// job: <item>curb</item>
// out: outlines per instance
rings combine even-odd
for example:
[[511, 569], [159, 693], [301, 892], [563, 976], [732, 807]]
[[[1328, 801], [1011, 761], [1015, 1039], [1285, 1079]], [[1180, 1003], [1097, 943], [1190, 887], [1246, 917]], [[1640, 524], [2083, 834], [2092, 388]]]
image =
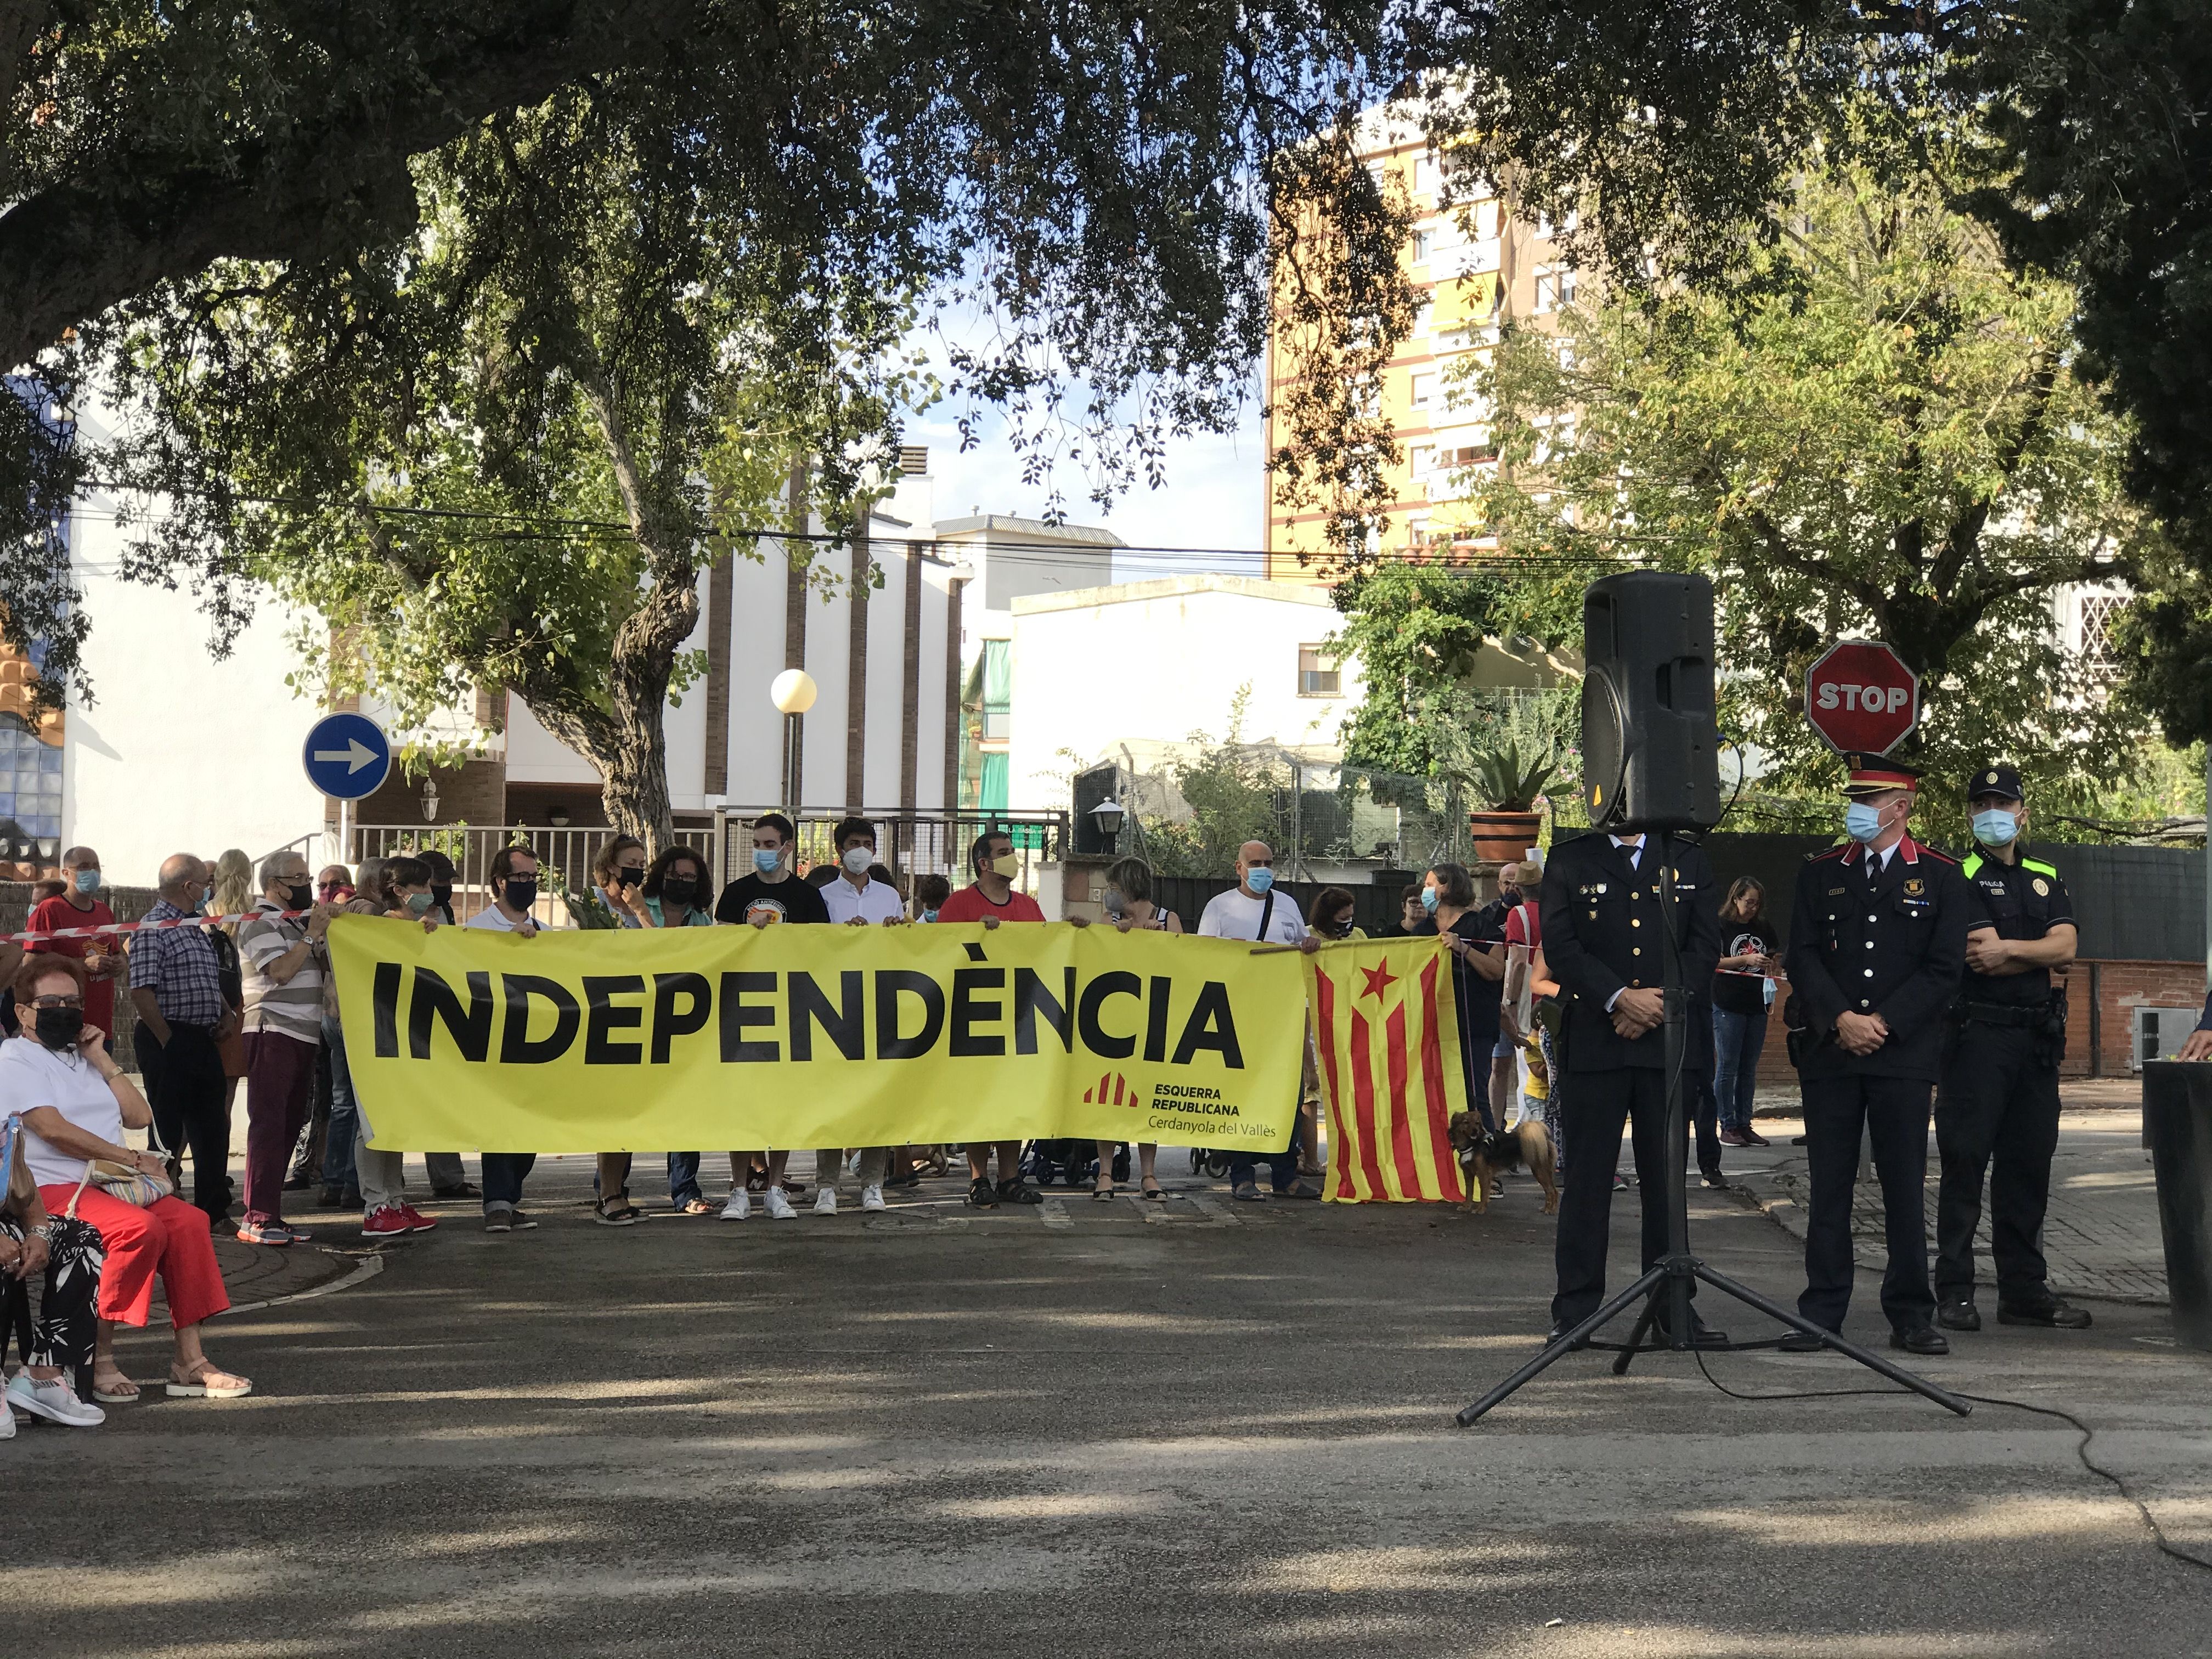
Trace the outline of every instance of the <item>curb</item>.
[[360, 1261], [351, 1272], [320, 1285], [256, 1302], [231, 1305], [222, 1316], [249, 1313], [299, 1301], [337, 1293], [375, 1276], [384, 1269], [385, 1259], [381, 1254], [373, 1254]]

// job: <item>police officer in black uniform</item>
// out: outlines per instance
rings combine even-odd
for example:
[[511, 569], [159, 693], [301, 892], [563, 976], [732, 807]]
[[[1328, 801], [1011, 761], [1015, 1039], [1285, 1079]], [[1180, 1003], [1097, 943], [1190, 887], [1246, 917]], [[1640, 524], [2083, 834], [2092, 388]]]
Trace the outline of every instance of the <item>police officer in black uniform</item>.
[[[1806, 1250], [1807, 1283], [1798, 1310], [1808, 1322], [1840, 1333], [1851, 1295], [1855, 1264], [1850, 1220], [1863, 1131], [1869, 1134], [1884, 1199], [1888, 1260], [1881, 1297], [1894, 1347], [1923, 1355], [1947, 1353], [1948, 1342], [1935, 1327], [1924, 1230], [1923, 1187], [1931, 1088], [1937, 1076], [1946, 1020], [1964, 966], [1968, 898], [1957, 864], [1907, 834], [1920, 775], [1917, 769], [1882, 758], [1849, 755], [1847, 843], [1810, 858], [1800, 871], [1785, 960], [1791, 987], [1790, 1049], [1801, 1075], [1811, 1189]], [[1811, 1352], [1823, 1346], [1819, 1339], [1793, 1331], [1780, 1344], [1786, 1352]]]
[[1942, 1170], [1938, 1204], [1937, 1318], [1948, 1330], [1978, 1331], [1973, 1244], [1987, 1170], [2000, 1322], [2073, 1328], [2089, 1327], [2092, 1316], [2051, 1294], [2039, 1245], [2060, 1112], [2058, 1072], [2065, 1045], [2066, 994], [2051, 979], [2073, 962], [2077, 940], [2070, 896], [2055, 866], [2026, 855], [2027, 811], [2020, 774], [2008, 763], [1993, 763], [1975, 772], [1966, 787], [1977, 849], [1960, 866], [1970, 892], [1966, 969], [1951, 1018], [1934, 1116]]
[[[1684, 988], [1708, 984], [1721, 952], [1717, 891], [1706, 856], [1696, 844], [1657, 835], [1600, 832], [1555, 845], [1541, 883], [1540, 908], [1546, 958], [1564, 994], [1562, 1131], [1566, 1175], [1556, 1242], [1557, 1291], [1552, 1307], [1555, 1335], [1593, 1315], [1603, 1300], [1613, 1184], [1624, 1123], [1630, 1121], [1643, 1207], [1642, 1257], [1647, 1270], [1667, 1253], [1667, 1182], [1685, 1180], [1686, 1162], [1665, 1144], [1665, 1042], [1662, 1021], [1663, 927], [1673, 926]], [[1661, 904], [1661, 860], [1668, 860], [1674, 890], [1671, 919]], [[1698, 1346], [1724, 1345], [1725, 1334], [1697, 1325], [1691, 1336]]]

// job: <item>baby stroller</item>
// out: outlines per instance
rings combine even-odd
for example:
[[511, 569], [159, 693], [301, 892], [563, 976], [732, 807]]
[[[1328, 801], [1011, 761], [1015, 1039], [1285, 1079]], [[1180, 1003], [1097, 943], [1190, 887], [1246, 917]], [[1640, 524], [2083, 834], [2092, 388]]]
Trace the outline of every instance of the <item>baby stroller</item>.
[[[1056, 1176], [1070, 1188], [1094, 1184], [1098, 1164], [1095, 1142], [1085, 1139], [1040, 1139], [1029, 1142], [1023, 1158], [1023, 1173], [1039, 1188], [1051, 1185]], [[1127, 1180], [1130, 1166], [1127, 1144], [1118, 1144], [1112, 1162], [1113, 1177], [1116, 1182]]]

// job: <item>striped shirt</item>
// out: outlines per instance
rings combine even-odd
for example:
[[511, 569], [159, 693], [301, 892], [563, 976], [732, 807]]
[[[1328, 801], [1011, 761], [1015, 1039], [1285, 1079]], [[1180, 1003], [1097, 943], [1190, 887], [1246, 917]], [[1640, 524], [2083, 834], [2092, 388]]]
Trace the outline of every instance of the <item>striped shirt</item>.
[[[132, 989], [153, 988], [161, 1018], [167, 1023], [212, 1027], [228, 1012], [222, 994], [219, 961], [207, 927], [188, 927], [135, 933], [130, 951], [130, 985]], [[191, 915], [163, 898], [145, 914], [146, 921], [173, 921]]]
[[307, 937], [302, 921], [281, 919], [283, 907], [264, 897], [240, 923], [237, 939], [244, 971], [245, 1010], [243, 1028], [248, 1032], [270, 1031], [311, 1044], [320, 1042], [324, 983], [328, 967], [321, 947], [316, 945], [292, 977], [281, 984], [269, 977], [268, 969]]

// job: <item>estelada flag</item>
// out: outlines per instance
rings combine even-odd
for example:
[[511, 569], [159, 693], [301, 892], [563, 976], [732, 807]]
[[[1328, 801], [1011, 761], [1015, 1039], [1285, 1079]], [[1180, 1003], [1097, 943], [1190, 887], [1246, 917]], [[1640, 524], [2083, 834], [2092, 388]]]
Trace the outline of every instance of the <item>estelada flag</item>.
[[1450, 964], [1439, 939], [1417, 938], [1333, 945], [1307, 957], [1316, 1047], [1331, 1130], [1325, 1199], [1342, 1202], [1431, 1200], [1464, 1201], [1465, 1185], [1447, 1133], [1449, 1117], [1468, 1106]]

